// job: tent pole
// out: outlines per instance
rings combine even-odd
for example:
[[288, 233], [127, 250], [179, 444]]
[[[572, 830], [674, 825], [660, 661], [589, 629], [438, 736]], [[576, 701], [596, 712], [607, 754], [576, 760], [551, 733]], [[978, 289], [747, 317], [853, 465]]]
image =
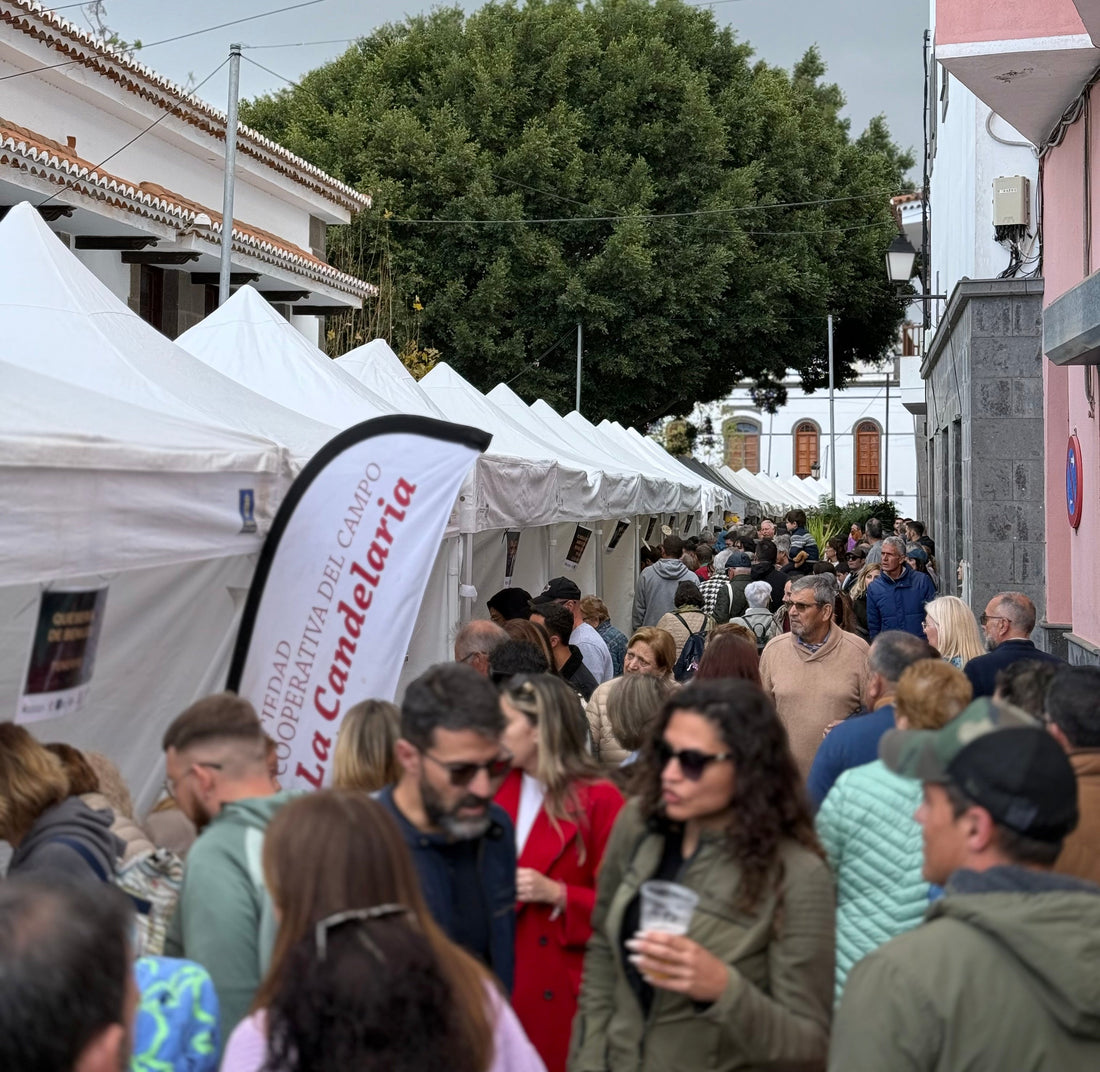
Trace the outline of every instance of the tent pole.
[[[462, 538], [462, 586], [459, 591], [473, 591], [473, 549], [474, 533], [465, 533]], [[460, 619], [462, 624], [469, 622], [473, 617], [474, 596], [463, 594], [461, 601]]]
[[605, 551], [603, 543], [603, 520], [599, 519], [594, 523], [595, 551], [595, 593], [600, 599], [604, 599], [604, 557]]
[[219, 280], [219, 306], [224, 304], [230, 296], [231, 262], [233, 235], [234, 190], [238, 119], [239, 75], [242, 45], [231, 44], [229, 58], [229, 89], [225, 141], [225, 159], [223, 183], [223, 201], [220, 269]]

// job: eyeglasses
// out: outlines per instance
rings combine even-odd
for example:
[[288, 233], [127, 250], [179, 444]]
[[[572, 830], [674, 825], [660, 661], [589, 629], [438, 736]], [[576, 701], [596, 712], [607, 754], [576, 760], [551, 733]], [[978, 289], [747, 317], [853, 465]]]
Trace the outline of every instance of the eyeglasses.
[[164, 791], [170, 798], [175, 799], [178, 786], [188, 775], [194, 773], [195, 769], [200, 767], [219, 771], [223, 769], [222, 763], [195, 761], [188, 768], [176, 783], [171, 778], [166, 777], [162, 786]]
[[996, 620], [1002, 620], [1006, 621], [1010, 620], [1003, 616], [993, 615], [989, 615], [983, 612], [980, 616], [979, 620], [981, 625], [986, 625], [989, 621]]
[[485, 763], [460, 762], [450, 763], [441, 760], [422, 750], [423, 756], [448, 772], [450, 784], [455, 787], [464, 787], [469, 785], [480, 771], [484, 770], [492, 781], [501, 778], [511, 769], [513, 757], [509, 754], [500, 755]]
[[708, 754], [695, 749], [675, 750], [663, 739], [656, 742], [656, 751], [661, 770], [673, 759], [677, 760], [684, 778], [690, 781], [699, 781], [706, 769], [712, 763], [732, 759], [732, 753]]
[[827, 605], [820, 601], [806, 602], [798, 602], [791, 600], [790, 607], [791, 612], [797, 611], [801, 613], [818, 606], [822, 606]]

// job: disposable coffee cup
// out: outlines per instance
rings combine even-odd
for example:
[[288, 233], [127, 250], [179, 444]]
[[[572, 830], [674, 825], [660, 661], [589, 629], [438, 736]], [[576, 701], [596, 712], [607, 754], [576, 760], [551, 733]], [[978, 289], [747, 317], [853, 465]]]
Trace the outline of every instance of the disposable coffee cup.
[[642, 933], [652, 931], [675, 935], [686, 935], [699, 898], [695, 892], [679, 884], [657, 880], [650, 880], [641, 885], [640, 923], [639, 928]]

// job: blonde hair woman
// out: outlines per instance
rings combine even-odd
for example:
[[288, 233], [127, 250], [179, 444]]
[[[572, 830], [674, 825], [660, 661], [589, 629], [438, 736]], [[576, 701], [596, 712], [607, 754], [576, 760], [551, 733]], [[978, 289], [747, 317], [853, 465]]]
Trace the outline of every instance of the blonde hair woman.
[[985, 653], [978, 624], [972, 612], [963, 600], [954, 596], [941, 596], [926, 604], [923, 628], [926, 638], [940, 653], [943, 658], [957, 668], [962, 669], [966, 662]]
[[[641, 627], [630, 638], [624, 660], [623, 677], [638, 674], [655, 677], [671, 688], [672, 673], [676, 660], [676, 648], [674, 639], [666, 630], [656, 627]], [[589, 699], [586, 709], [595, 756], [604, 768], [618, 768], [630, 753], [615, 736], [608, 715], [608, 705], [610, 697], [623, 678], [614, 678], [599, 685]]]
[[867, 617], [867, 588], [881, 573], [882, 568], [880, 563], [871, 563], [862, 567], [857, 575], [856, 579], [848, 591], [852, 602], [852, 608], [856, 621], [856, 633], [866, 640], [869, 636]]
[[518, 865], [516, 877], [517, 901], [515, 975], [512, 1003], [519, 1019], [550, 1072], [565, 1072], [570, 1030], [575, 1011], [596, 888], [596, 877], [611, 829], [623, 803], [619, 790], [602, 778], [600, 768], [586, 751], [585, 726], [572, 690], [562, 679], [543, 674], [514, 678], [501, 694], [501, 709], [508, 721], [501, 741], [513, 757], [513, 769], [496, 794], [496, 802], [507, 811], [514, 824]]
[[400, 734], [400, 710], [393, 702], [371, 699], [363, 701], [349, 708], [340, 727], [334, 756], [333, 783], [336, 788], [362, 790], [369, 793], [395, 783], [400, 773], [393, 747]]

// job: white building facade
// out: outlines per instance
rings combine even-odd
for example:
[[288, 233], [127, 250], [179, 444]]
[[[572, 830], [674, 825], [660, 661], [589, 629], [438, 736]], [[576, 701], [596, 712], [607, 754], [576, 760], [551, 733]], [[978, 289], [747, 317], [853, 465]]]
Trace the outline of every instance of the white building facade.
[[766, 412], [753, 404], [750, 382], [739, 386], [723, 401], [697, 406], [690, 420], [698, 427], [711, 429], [697, 440], [696, 453], [710, 464], [725, 464], [735, 471], [742, 468], [779, 478], [816, 476], [825, 487], [835, 486], [838, 503], [889, 498], [896, 502], [899, 512], [913, 517], [917, 508], [917, 468], [912, 415], [905, 409], [900, 390], [899, 368], [903, 358], [895, 358], [878, 367], [861, 365], [856, 382], [834, 394], [831, 416], [828, 390], [805, 393], [796, 375], [790, 372], [785, 382], [789, 399], [774, 415]]
[[[29, 201], [99, 280], [171, 339], [202, 319], [217, 303], [217, 278], [223, 237], [222, 212], [226, 115], [140, 63], [97, 40], [75, 24], [29, 0], [0, 0], [0, 213], [19, 201]], [[232, 283], [251, 283], [312, 341], [318, 342], [324, 315], [360, 306], [372, 287], [330, 266], [324, 257], [327, 226], [346, 222], [371, 199], [239, 123], [232, 236]]]

